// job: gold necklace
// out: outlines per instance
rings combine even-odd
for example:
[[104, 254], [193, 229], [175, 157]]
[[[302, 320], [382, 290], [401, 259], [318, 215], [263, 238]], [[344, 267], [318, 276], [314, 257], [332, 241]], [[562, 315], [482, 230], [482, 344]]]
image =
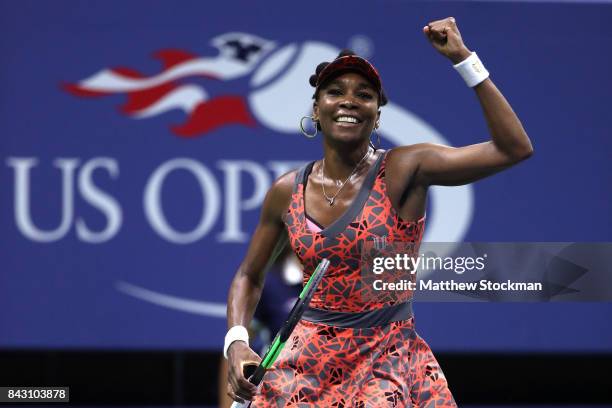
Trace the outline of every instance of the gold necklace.
[[368, 145], [368, 149], [362, 158], [357, 164], [349, 175], [341, 184], [339, 188], [335, 194], [331, 197], [326, 194], [324, 185], [325, 179], [324, 169], [325, 165], [325, 158], [322, 159], [322, 164], [320, 168], [320, 175], [322, 180], [321, 184], [324, 197], [329, 204], [329, 206], [333, 206], [336, 198], [342, 190], [345, 185], [351, 178], [355, 173], [358, 168], [366, 159], [370, 154], [372, 149]]

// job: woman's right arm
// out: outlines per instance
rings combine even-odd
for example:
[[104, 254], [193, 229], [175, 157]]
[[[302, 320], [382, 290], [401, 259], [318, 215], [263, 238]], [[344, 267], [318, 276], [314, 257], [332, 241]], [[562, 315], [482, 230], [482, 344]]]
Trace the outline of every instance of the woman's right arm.
[[[258, 225], [251, 239], [246, 256], [240, 265], [231, 285], [229, 292], [227, 311], [228, 328], [238, 325], [248, 327], [251, 321], [262, 291], [265, 275], [265, 267], [276, 245], [283, 233], [284, 227], [283, 217], [288, 208], [295, 178], [295, 172], [290, 172], [279, 178], [272, 186], [268, 192], [264, 201], [260, 218]], [[252, 399], [256, 391], [256, 387], [243, 376], [243, 366], [247, 364], [258, 363], [261, 358], [242, 341], [234, 341], [227, 350], [229, 371], [228, 378], [228, 395], [240, 403], [244, 399]]]

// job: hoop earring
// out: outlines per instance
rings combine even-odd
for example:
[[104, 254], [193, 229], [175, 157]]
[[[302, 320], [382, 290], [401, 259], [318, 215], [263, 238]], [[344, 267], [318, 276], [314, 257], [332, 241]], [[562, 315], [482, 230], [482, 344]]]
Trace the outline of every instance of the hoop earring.
[[372, 148], [376, 150], [377, 150], [380, 148], [381, 142], [380, 135], [377, 131], [378, 126], [375, 126], [373, 129], [373, 133], [375, 133], [377, 137], [377, 145], [375, 146], [371, 139], [369, 143]]
[[[318, 133], [318, 129], [317, 122], [315, 121], [313, 116], [304, 116], [300, 119], [299, 124], [301, 132], [305, 137], [310, 138], [315, 138]], [[309, 134], [305, 129], [303, 125], [303, 120], [308, 118], [313, 122], [315, 130], [315, 134]]]

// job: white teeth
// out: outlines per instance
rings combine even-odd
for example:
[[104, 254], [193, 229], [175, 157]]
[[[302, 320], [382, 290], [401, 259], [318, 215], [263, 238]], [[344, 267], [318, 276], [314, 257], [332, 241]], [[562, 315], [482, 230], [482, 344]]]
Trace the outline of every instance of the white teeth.
[[347, 116], [341, 116], [336, 119], [336, 122], [345, 122], [354, 123], [358, 123], [358, 121], [356, 118]]

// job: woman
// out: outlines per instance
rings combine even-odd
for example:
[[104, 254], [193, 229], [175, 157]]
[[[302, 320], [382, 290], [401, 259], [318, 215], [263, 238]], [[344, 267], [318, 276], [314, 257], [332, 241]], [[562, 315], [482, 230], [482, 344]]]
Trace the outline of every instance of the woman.
[[[380, 106], [387, 102], [378, 73], [367, 61], [356, 56], [342, 55], [329, 64], [320, 64], [310, 83], [315, 86], [313, 119], [323, 135], [323, 159], [279, 178], [267, 193], [260, 220], [246, 255], [233, 281], [228, 299], [228, 331], [225, 348], [229, 361], [228, 394], [235, 400], [252, 399], [254, 407], [283, 406], [298, 404], [327, 407], [360, 406], [365, 407], [456, 406], [444, 376], [428, 346], [415, 332], [410, 302], [372, 302], [360, 295], [359, 261], [363, 244], [378, 238], [393, 242], [419, 243], [422, 238], [428, 186], [434, 185], [462, 185], [496, 173], [529, 157], [533, 153], [530, 140], [509, 104], [495, 86], [475, 54], [464, 45], [453, 17], [432, 22], [422, 29], [435, 49], [450, 59], [480, 100], [491, 134], [488, 142], [457, 148], [425, 143], [399, 147], [386, 152], [370, 148], [370, 135], [380, 125]], [[307, 278], [322, 257], [330, 258], [331, 265], [311, 302], [311, 307], [297, 327], [272, 369], [268, 371], [258, 391], [242, 374], [242, 366], [260, 360], [250, 348], [241, 327], [248, 325], [260, 295], [263, 279], [262, 270], [277, 240], [286, 228], [291, 245], [302, 263]]]

